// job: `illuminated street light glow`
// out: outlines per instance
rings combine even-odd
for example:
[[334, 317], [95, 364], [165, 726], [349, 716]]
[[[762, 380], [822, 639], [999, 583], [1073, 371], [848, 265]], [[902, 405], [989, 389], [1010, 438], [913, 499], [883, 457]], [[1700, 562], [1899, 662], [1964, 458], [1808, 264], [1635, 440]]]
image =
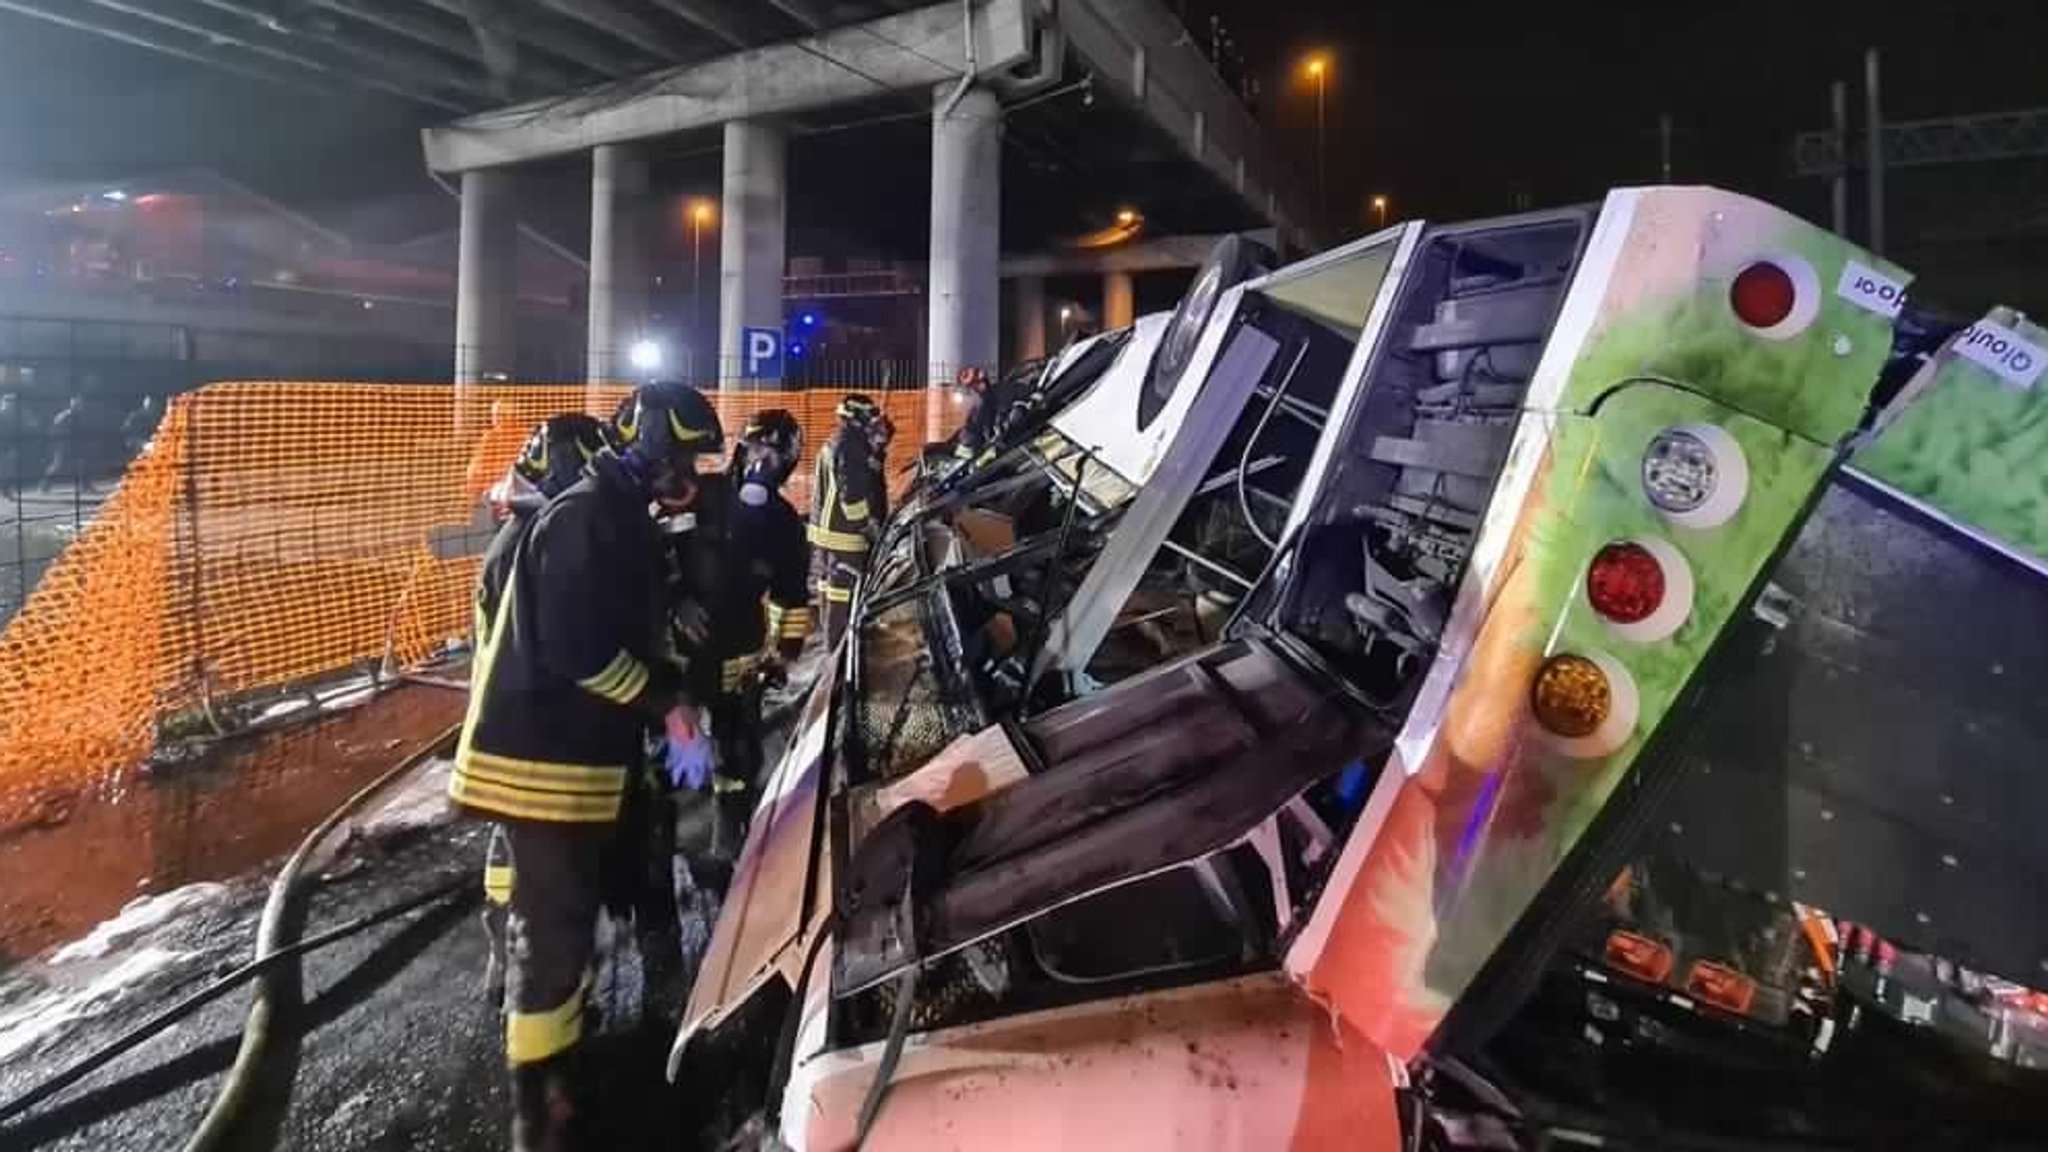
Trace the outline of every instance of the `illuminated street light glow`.
[[701, 225], [707, 223], [712, 219], [713, 209], [709, 201], [704, 199], [697, 199], [690, 204], [689, 213], [692, 222]]
[[102, 193], [101, 198], [107, 201], [118, 203], [124, 202], [128, 200], [128, 195], [125, 191], [118, 189], [113, 189]]
[[1323, 52], [1316, 52], [1307, 57], [1304, 70], [1314, 88], [1315, 108], [1316, 208], [1316, 216], [1319, 222], [1328, 224], [1328, 193], [1325, 102], [1326, 104], [1327, 77], [1330, 67], [1328, 55]]
[[1138, 213], [1132, 208], [1122, 208], [1116, 214], [1116, 222], [1121, 226], [1129, 227], [1138, 221]]
[[663, 351], [660, 343], [650, 338], [642, 338], [631, 345], [628, 355], [629, 362], [634, 369], [641, 372], [653, 372], [661, 367], [663, 360]]

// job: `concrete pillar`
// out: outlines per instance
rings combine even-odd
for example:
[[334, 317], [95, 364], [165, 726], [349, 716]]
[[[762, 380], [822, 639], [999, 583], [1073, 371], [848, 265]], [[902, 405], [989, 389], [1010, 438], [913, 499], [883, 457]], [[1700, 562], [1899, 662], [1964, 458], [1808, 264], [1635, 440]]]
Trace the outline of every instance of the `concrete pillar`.
[[1024, 276], [1016, 279], [1014, 287], [1015, 331], [1015, 355], [1020, 362], [1044, 356], [1046, 352], [1046, 309], [1043, 276]]
[[501, 169], [465, 171], [461, 180], [456, 320], [455, 384], [468, 386], [492, 377], [510, 379], [516, 370], [516, 276], [517, 214], [512, 171]]
[[778, 388], [777, 380], [744, 380], [742, 329], [749, 327], [781, 329], [783, 322], [783, 280], [786, 257], [786, 208], [785, 137], [780, 127], [756, 121], [731, 121], [724, 126], [719, 333], [719, 363], [716, 375], [722, 387]]
[[[626, 381], [637, 376], [628, 359], [631, 346], [646, 333], [648, 313], [648, 272], [645, 255], [648, 173], [645, 156], [629, 145], [605, 144], [593, 149], [586, 376], [589, 384]], [[672, 357], [680, 350], [667, 349]]]
[[962, 367], [978, 367], [997, 372], [1000, 309], [999, 284], [1002, 111], [994, 92], [982, 87], [971, 88], [948, 113], [945, 106], [956, 84], [947, 82], [936, 87], [933, 128], [928, 349], [930, 383], [949, 382]]
[[1103, 300], [1102, 321], [1105, 331], [1128, 327], [1134, 322], [1134, 287], [1131, 273], [1123, 271], [1114, 271], [1105, 274], [1103, 286]]

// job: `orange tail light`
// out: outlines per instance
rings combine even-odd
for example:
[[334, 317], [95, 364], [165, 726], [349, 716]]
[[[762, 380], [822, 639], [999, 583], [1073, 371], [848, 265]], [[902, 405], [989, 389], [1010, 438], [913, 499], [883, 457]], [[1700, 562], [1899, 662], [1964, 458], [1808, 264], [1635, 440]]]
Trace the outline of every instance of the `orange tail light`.
[[1702, 1002], [1736, 1015], [1747, 1015], [1755, 999], [1756, 983], [1745, 975], [1724, 965], [1706, 961], [1694, 963], [1688, 973], [1685, 987], [1687, 992]]
[[1660, 941], [1626, 931], [1616, 930], [1608, 936], [1604, 950], [1604, 960], [1608, 966], [1622, 973], [1647, 983], [1660, 984], [1666, 980], [1674, 967], [1675, 959], [1670, 949]]

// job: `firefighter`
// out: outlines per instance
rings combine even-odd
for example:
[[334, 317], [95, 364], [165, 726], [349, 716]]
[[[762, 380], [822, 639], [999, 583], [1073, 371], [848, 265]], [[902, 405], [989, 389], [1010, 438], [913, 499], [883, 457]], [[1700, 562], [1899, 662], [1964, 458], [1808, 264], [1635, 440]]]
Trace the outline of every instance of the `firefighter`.
[[449, 795], [458, 806], [503, 824], [516, 874], [510, 900], [506, 1038], [512, 1085], [514, 1152], [572, 1147], [581, 1125], [574, 1063], [580, 1044], [607, 859], [631, 778], [642, 760], [646, 726], [658, 724], [666, 736], [665, 765], [677, 777], [699, 782], [711, 773], [711, 751], [666, 640], [661, 541], [648, 507], [686, 505], [695, 495], [695, 459], [721, 448], [722, 431], [712, 406], [692, 388], [666, 382], [642, 387], [616, 430], [619, 447], [599, 451], [587, 475], [540, 510], [512, 550], [488, 630], [481, 641]]
[[86, 451], [87, 424], [89, 419], [82, 396], [74, 395], [50, 422], [51, 458], [41, 484], [44, 491], [54, 487], [66, 474], [70, 474], [75, 488], [83, 488], [87, 478]]
[[808, 535], [820, 568], [828, 644], [836, 646], [850, 621], [853, 594], [868, 565], [869, 553], [888, 515], [884, 468], [887, 448], [893, 430], [875, 400], [863, 394], [848, 394], [837, 407], [838, 429], [817, 457], [812, 491], [813, 505]]
[[[488, 635], [517, 546], [534, 516], [546, 503], [578, 481], [597, 453], [610, 445], [610, 429], [598, 419], [578, 412], [554, 416], [535, 428], [502, 479], [491, 489], [487, 499], [503, 523], [487, 548], [480, 569], [475, 601], [475, 635], [479, 642]], [[487, 1002], [502, 1006], [504, 990], [505, 930], [513, 880], [510, 844], [503, 825], [494, 825], [487, 846], [484, 873], [485, 906], [482, 917], [490, 945], [484, 985]]]
[[761, 700], [763, 689], [786, 682], [788, 665], [795, 661], [813, 627], [807, 587], [810, 553], [803, 518], [780, 492], [801, 455], [801, 428], [788, 410], [767, 408], [750, 419], [736, 444], [728, 470], [733, 496], [726, 519], [721, 585], [709, 611], [712, 654], [717, 657], [720, 683], [712, 699], [713, 731], [718, 750], [718, 769], [712, 780], [718, 816], [712, 853], [722, 862], [736, 858], [754, 798], [752, 791], [763, 766]]
[[991, 401], [989, 375], [982, 368], [963, 368], [956, 377], [954, 395], [966, 413], [963, 423], [953, 438], [953, 456], [956, 461], [973, 462], [994, 440], [997, 420], [1000, 415], [999, 405]]

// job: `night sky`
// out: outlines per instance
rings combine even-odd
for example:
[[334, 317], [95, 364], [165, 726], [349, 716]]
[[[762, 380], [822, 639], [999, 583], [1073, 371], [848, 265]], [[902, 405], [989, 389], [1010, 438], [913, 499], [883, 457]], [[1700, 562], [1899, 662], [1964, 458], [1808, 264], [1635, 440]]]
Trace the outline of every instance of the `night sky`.
[[[1459, 217], [1508, 211], [1524, 196], [1536, 206], [1588, 199], [1607, 186], [1657, 178], [1657, 117], [1667, 111], [1675, 120], [1674, 177], [1752, 191], [1814, 215], [1825, 206], [1825, 188], [1789, 177], [1789, 138], [1799, 128], [1826, 126], [1828, 80], [1860, 77], [1860, 49], [1870, 43], [1886, 49], [1886, 105], [1895, 118], [2048, 105], [2048, 3], [1895, 4], [1887, 17], [1879, 4], [1779, 0], [1775, 3], [1490, 4], [1440, 0], [1166, 0], [1200, 31], [1219, 13], [1264, 86], [1261, 113], [1275, 147], [1297, 167], [1305, 195], [1314, 189], [1313, 91], [1297, 69], [1312, 48], [1332, 56], [1328, 117], [1331, 216], [1341, 232], [1362, 227], [1368, 194], [1389, 194], [1397, 216]], [[109, 175], [187, 163], [211, 164], [297, 206], [318, 208], [421, 187], [421, 164], [411, 131], [428, 117], [383, 97], [314, 97], [238, 79], [201, 76], [193, 67], [0, 12], [0, 172]], [[1997, 196], [2048, 211], [2048, 187], [2015, 179]]]
[[[1790, 179], [1789, 142], [1798, 129], [1827, 127], [1829, 81], [1849, 78], [1858, 108], [1863, 47], [1885, 49], [1886, 112], [1892, 119], [2048, 106], [2048, 4], [2026, 3], [1687, 2], [1490, 4], [1443, 0], [1185, 0], [1188, 23], [1206, 29], [1208, 14], [1219, 14], [1265, 77], [1264, 117], [1273, 137], [1306, 176], [1313, 173], [1314, 95], [1299, 66], [1310, 50], [1327, 49], [1333, 57], [1329, 94], [1330, 197], [1334, 216], [1355, 228], [1372, 191], [1391, 195], [1397, 215], [1464, 216], [1504, 211], [1522, 190], [1539, 206], [1586, 199], [1608, 186], [1657, 179], [1659, 113], [1674, 117], [1673, 179], [1721, 184], [1776, 199], [1824, 206], [1825, 189]], [[2048, 188], [2014, 188], [2048, 207]]]

